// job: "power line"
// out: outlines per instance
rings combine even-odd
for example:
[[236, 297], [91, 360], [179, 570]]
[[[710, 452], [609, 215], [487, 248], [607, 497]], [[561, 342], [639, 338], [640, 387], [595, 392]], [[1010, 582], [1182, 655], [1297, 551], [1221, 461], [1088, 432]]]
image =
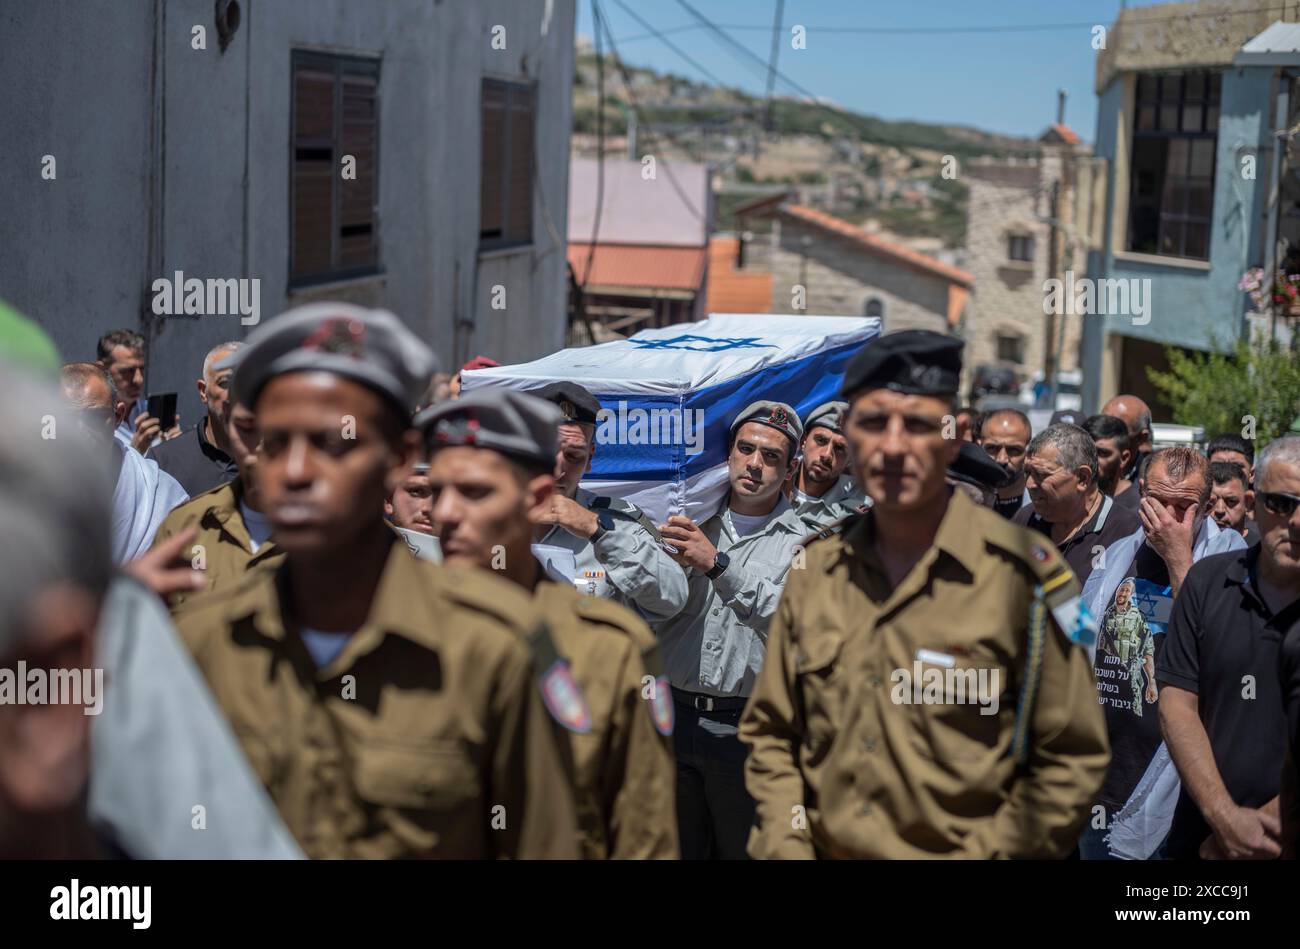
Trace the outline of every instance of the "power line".
[[[1091, 28], [1100, 25], [1110, 26], [1095, 20], [1088, 21], [1025, 24], [893, 27], [871, 27], [830, 24], [813, 24], [803, 26], [808, 33], [875, 35], [907, 35], [1005, 33], [1059, 31]], [[1286, 5], [1273, 4], [1264, 7], [1242, 10], [1214, 10], [1176, 14], [1130, 17], [1130, 26], [1176, 20], [1183, 21], [1196, 18], [1249, 15], [1285, 12]], [[768, 25], [719, 23], [717, 28], [736, 31], [767, 32], [772, 28]], [[694, 23], [665, 28], [658, 33], [669, 34], [706, 28], [703, 23]], [[654, 31], [624, 38], [617, 41], [625, 44], [658, 37]]]
[[[609, 41], [615, 64], [621, 74], [627, 94], [630, 108], [636, 113], [639, 128], [644, 126], [653, 149], [657, 137], [653, 126], [644, 119], [643, 113], [637, 102], [630, 77], [619, 53], [606, 19], [602, 15], [593, 18], [597, 25], [597, 31], [603, 26]], [[661, 154], [659, 163], [663, 168], [672, 186], [687, 209], [693, 216], [707, 227], [708, 223], [704, 215], [696, 208], [675, 176], [667, 159]], [[599, 0], [592, 0], [593, 8], [598, 7]]]
[[[726, 87], [726, 83], [692, 57], [666, 38], [663, 31], [658, 31], [630, 8], [621, 0], [613, 0], [620, 8], [653, 35], [660, 39], [663, 43], [703, 74], [713, 80], [715, 84], [721, 87]], [[610, 40], [612, 47], [613, 39], [611, 35]], [[608, 33], [608, 23], [606, 29]]]

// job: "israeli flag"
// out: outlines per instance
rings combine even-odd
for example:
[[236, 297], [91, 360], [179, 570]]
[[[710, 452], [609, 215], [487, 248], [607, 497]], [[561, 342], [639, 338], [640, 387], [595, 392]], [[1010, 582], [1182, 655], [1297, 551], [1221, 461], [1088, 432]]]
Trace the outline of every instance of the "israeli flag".
[[880, 333], [880, 321], [874, 318], [724, 313], [701, 321], [642, 331], [627, 339], [582, 348], [566, 349], [530, 363], [464, 372], [461, 383], [467, 392], [486, 386], [504, 386], [526, 391], [566, 379], [586, 387], [602, 403], [591, 470], [582, 487], [598, 494], [624, 498], [640, 506], [657, 524], [676, 512], [699, 522], [715, 513], [728, 489], [726, 461], [730, 423], [751, 402], [766, 399], [790, 403], [802, 417], [818, 405], [836, 399], [848, 359]]

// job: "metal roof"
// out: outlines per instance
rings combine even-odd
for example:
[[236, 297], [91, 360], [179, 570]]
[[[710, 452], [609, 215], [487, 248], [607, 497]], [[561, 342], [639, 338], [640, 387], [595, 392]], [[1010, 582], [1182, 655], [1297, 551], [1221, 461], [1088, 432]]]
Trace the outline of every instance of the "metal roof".
[[1300, 66], [1300, 23], [1291, 23], [1276, 21], [1242, 46], [1233, 61], [1233, 66], [1262, 66], [1266, 67], [1289, 66]]

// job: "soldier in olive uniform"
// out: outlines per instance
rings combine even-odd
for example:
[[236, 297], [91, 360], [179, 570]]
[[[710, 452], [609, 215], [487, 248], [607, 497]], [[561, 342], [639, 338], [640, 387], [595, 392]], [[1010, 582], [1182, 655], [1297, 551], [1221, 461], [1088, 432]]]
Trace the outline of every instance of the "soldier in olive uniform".
[[488, 575], [425, 563], [413, 557], [382, 518], [382, 501], [418, 453], [419, 435], [410, 428], [410, 414], [433, 368], [432, 354], [393, 314], [334, 303], [304, 306], [264, 323], [249, 337], [234, 378], [233, 398], [255, 410], [261, 438], [256, 474], [259, 496], [285, 557], [275, 568], [254, 570], [239, 584], [197, 597], [182, 611], [177, 627], [291, 832], [310, 857], [577, 857], [575, 811], [560, 747], [536, 685], [537, 674], [525, 638], [538, 621], [532, 605], [513, 585]]
[[[939, 334], [908, 330], [873, 341], [853, 358], [842, 388], [852, 407], [846, 429], [858, 475], [875, 504], [808, 543], [804, 570], [792, 570], [768, 636], [766, 661], [742, 719], [741, 736], [750, 746], [746, 777], [758, 811], [748, 850], [755, 857], [1061, 857], [1072, 849], [1105, 774], [1110, 752], [1085, 642], [1096, 636], [1072, 573], [1051, 545], [945, 485], [945, 470], [957, 457], [961, 439], [942, 437], [958, 388], [961, 343]], [[961, 684], [981, 677], [997, 686], [977, 701], [961, 701]], [[943, 682], [936, 701], [898, 684], [919, 678]]]
[[573, 580], [579, 591], [616, 600], [652, 623], [676, 617], [687, 601], [687, 576], [664, 548], [655, 525], [639, 508], [625, 500], [599, 496], [578, 486], [584, 474], [590, 470], [595, 450], [595, 433], [600, 403], [588, 390], [574, 382], [559, 382], [535, 390], [532, 394], [556, 405], [561, 411], [555, 469], [557, 490], [546, 508], [533, 512], [539, 543], [567, 548], [574, 554], [577, 566]]
[[819, 530], [863, 509], [870, 504], [849, 469], [848, 447], [843, 432], [843, 424], [848, 412], [848, 403], [833, 401], [814, 408], [804, 420], [799, 461], [791, 478], [790, 499], [796, 514], [814, 530]]
[[1154, 664], [1154, 641], [1141, 611], [1132, 601], [1136, 583], [1131, 578], [1122, 581], [1116, 590], [1114, 606], [1105, 612], [1099, 636], [1101, 649], [1117, 657], [1126, 668], [1133, 694], [1132, 711], [1138, 716], [1143, 716], [1144, 694], [1147, 702], [1156, 702], [1158, 697]]
[[482, 389], [423, 411], [417, 419], [431, 453], [429, 475], [434, 518], [447, 564], [495, 570], [529, 593], [548, 625], [550, 636], [532, 637], [538, 667], [543, 670], [542, 693], [556, 720], [564, 726], [571, 751], [582, 853], [587, 858], [676, 858], [678, 850], [675, 808], [675, 768], [668, 741], [674, 716], [667, 681], [658, 679], [657, 643], [647, 624], [630, 610], [611, 601], [578, 593], [570, 576], [547, 572], [530, 549], [533, 531], [529, 513], [547, 508], [556, 487], [553, 472], [560, 412], [552, 403], [507, 389]]
[[[174, 509], [163, 522], [155, 535], [154, 549], [192, 526], [196, 532], [195, 540], [183, 552], [183, 558], [201, 572], [205, 590], [223, 589], [242, 580], [247, 572], [260, 566], [277, 564], [284, 554], [270, 539], [270, 522], [263, 513], [253, 473], [258, 437], [254, 415], [246, 406], [232, 405], [227, 426], [230, 451], [237, 465], [237, 475], [232, 481], [200, 494]], [[170, 595], [169, 602], [174, 615], [192, 595], [182, 591]], [[218, 370], [232, 368], [238, 361], [239, 352], [217, 364]]]

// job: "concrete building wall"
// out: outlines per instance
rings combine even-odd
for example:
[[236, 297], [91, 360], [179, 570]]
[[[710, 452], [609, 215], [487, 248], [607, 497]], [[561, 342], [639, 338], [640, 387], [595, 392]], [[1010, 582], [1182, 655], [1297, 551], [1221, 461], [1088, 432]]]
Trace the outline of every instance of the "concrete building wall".
[[[12, 0], [0, 38], [0, 80], [25, 94], [6, 98], [0, 172], [11, 185], [0, 224], [0, 294], [47, 328], [66, 358], [91, 358], [96, 337], [111, 327], [135, 327], [152, 339], [149, 389], [181, 391], [184, 420], [193, 421], [199, 409], [193, 386], [204, 351], [216, 341], [247, 335], [238, 317], [153, 317], [151, 283], [158, 276], [259, 278], [263, 321], [288, 306], [316, 299], [343, 299], [393, 309], [436, 349], [447, 368], [480, 351], [507, 363], [535, 358], [564, 344], [565, 246], [575, 1], [555, 0], [543, 35], [547, 4], [516, 0], [461, 3], [396, 0], [374, 5], [332, 0], [242, 3], [242, 23], [225, 53], [219, 52], [211, 0], [124, 3]], [[291, 55], [298, 48], [379, 59], [379, 275], [296, 291], [288, 290]], [[480, 84], [484, 76], [537, 82], [533, 243], [521, 248], [478, 254], [480, 171]], [[56, 154], [59, 178], [43, 182], [39, 157]], [[191, 49], [192, 27], [207, 28], [207, 50]], [[492, 49], [492, 27], [506, 27], [506, 49]], [[505, 288], [505, 309], [491, 308], [492, 287]]]
[[[1236, 285], [1245, 270], [1262, 259], [1261, 236], [1268, 178], [1272, 70], [1260, 68], [1229, 69], [1222, 72], [1221, 107], [1217, 145], [1209, 261], [1193, 261], [1126, 252], [1132, 113], [1132, 74], [1118, 76], [1099, 98], [1096, 154], [1108, 158], [1112, 171], [1107, 210], [1106, 245], [1099, 257], [1099, 278], [1148, 281], [1150, 312], [1098, 316], [1085, 319], [1085, 371], [1100, 374], [1096, 393], [1085, 392], [1085, 409], [1113, 394], [1122, 367], [1117, 359], [1103, 359], [1103, 351], [1122, 352], [1122, 337], [1167, 345], [1203, 350], [1229, 347], [1241, 332], [1249, 301]], [[1256, 178], [1243, 177], [1242, 157], [1255, 155]]]
[[775, 221], [771, 237], [770, 265], [773, 276], [772, 313], [795, 313], [791, 295], [796, 284], [806, 287], [806, 312], [821, 315], [864, 316], [867, 299], [879, 296], [885, 303], [884, 332], [913, 328], [947, 332], [948, 282], [886, 260], [818, 230], [787, 219]]

